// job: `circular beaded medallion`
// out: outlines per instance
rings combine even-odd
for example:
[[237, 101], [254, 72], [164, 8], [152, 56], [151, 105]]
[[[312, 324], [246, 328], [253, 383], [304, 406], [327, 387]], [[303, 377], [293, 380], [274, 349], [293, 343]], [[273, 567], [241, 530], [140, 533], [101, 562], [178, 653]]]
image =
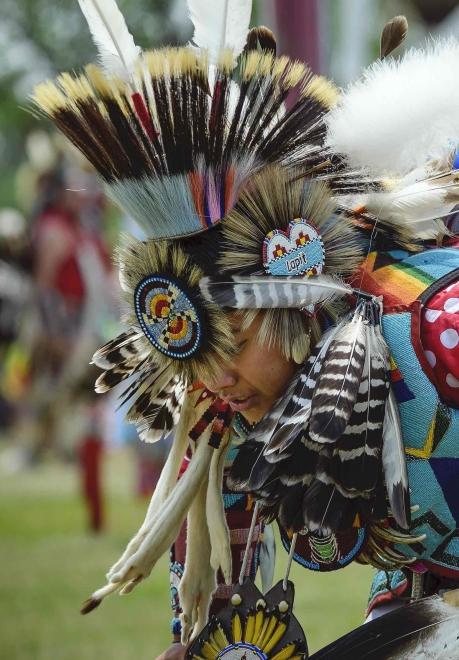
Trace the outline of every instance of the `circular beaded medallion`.
[[188, 296], [174, 280], [160, 275], [151, 275], [140, 282], [136, 287], [134, 299], [135, 311], [142, 330], [156, 349], [169, 357], [177, 359], [187, 359], [199, 349], [201, 343], [202, 331], [200, 319], [197, 309]]

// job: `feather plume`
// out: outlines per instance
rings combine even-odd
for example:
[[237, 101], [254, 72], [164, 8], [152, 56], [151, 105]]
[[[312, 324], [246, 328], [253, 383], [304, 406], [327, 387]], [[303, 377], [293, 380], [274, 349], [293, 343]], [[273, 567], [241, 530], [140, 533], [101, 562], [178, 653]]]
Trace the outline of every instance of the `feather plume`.
[[410, 507], [408, 479], [405, 454], [398, 408], [394, 393], [391, 389], [387, 398], [383, 434], [382, 461], [387, 493], [393, 517], [398, 525], [407, 530], [410, 524]]
[[125, 20], [118, 7], [115, 0], [77, 0], [88, 24], [94, 42], [98, 49], [101, 63], [107, 73], [126, 79], [130, 79], [141, 51], [140, 47], [136, 46], [134, 39], [127, 27]]
[[262, 309], [285, 308], [301, 309], [305, 307], [349, 295], [352, 291], [351, 287], [336, 277], [325, 275], [316, 275], [308, 278], [290, 277], [246, 276], [237, 276], [218, 278], [204, 277], [200, 282], [201, 292], [205, 299], [222, 307], [242, 309]]
[[208, 51], [212, 61], [216, 61], [219, 53], [224, 49], [232, 49], [235, 60], [241, 54], [245, 46], [249, 27], [252, 8], [252, 0], [214, 0], [210, 3], [206, 0], [188, 0], [189, 15], [194, 27], [194, 32], [192, 42], [196, 47]]
[[399, 62], [390, 58], [377, 61], [365, 71], [362, 78], [343, 93], [339, 104], [332, 109], [327, 119], [328, 129], [326, 144], [336, 153], [344, 155], [351, 167], [367, 168], [375, 175], [383, 175], [389, 172], [402, 175], [432, 159], [440, 159], [451, 146], [459, 142], [459, 88], [457, 84], [457, 64], [459, 60], [459, 42], [452, 38], [445, 41], [432, 41], [424, 50], [416, 49], [409, 50]]
[[392, 53], [398, 46], [402, 44], [406, 37], [408, 29], [408, 23], [406, 17], [402, 15], [395, 17], [386, 23], [381, 34], [380, 47], [380, 58], [383, 59]]

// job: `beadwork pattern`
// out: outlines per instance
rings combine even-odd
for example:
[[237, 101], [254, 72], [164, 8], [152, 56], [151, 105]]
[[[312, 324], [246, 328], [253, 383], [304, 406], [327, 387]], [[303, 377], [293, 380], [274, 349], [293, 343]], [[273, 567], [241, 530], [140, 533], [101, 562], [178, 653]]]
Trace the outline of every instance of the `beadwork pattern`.
[[154, 347], [162, 353], [172, 358], [179, 359], [186, 359], [195, 353], [201, 345], [202, 332], [201, 323], [197, 309], [188, 296], [175, 281], [169, 278], [157, 275], [151, 275], [141, 281], [135, 289], [135, 311], [142, 330]]
[[325, 251], [321, 235], [312, 224], [301, 218], [297, 218], [290, 222], [286, 231], [276, 229], [269, 232], [266, 236], [263, 243], [263, 264], [267, 272], [274, 276], [283, 276], [316, 275], [322, 272], [325, 260]]

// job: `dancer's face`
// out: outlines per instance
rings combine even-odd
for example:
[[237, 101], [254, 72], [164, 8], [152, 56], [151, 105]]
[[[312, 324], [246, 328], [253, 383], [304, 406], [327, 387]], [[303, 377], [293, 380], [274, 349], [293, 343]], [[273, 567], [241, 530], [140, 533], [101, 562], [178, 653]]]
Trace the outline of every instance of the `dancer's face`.
[[276, 399], [284, 392], [287, 385], [295, 373], [297, 366], [294, 362], [286, 359], [277, 345], [269, 347], [258, 342], [257, 337], [263, 315], [259, 314], [249, 328], [242, 330], [240, 326], [240, 317], [236, 314], [230, 314], [230, 318], [238, 351], [232, 361], [222, 364], [219, 371], [212, 380], [205, 382], [206, 387], [228, 403], [234, 411], [240, 411], [250, 424], [258, 422], [271, 408]]

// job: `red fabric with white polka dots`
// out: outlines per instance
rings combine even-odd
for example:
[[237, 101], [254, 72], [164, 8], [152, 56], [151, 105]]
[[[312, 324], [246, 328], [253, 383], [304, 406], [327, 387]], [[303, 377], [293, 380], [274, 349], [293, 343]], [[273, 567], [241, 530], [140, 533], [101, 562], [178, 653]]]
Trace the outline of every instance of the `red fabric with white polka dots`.
[[459, 281], [457, 281], [431, 297], [422, 312], [421, 325], [421, 340], [427, 360], [434, 371], [440, 396], [445, 399], [450, 401], [459, 407]]

